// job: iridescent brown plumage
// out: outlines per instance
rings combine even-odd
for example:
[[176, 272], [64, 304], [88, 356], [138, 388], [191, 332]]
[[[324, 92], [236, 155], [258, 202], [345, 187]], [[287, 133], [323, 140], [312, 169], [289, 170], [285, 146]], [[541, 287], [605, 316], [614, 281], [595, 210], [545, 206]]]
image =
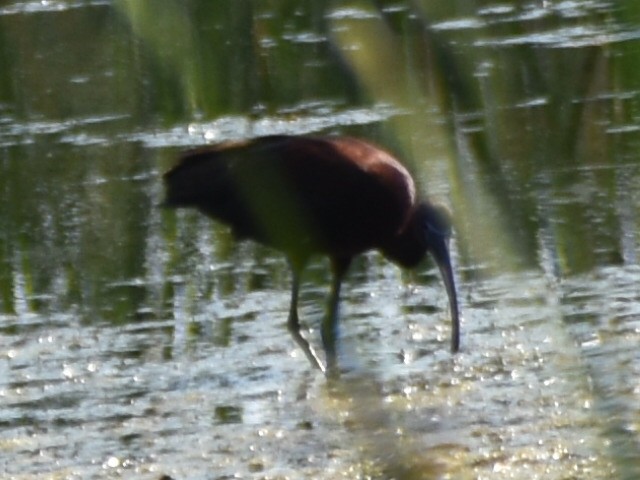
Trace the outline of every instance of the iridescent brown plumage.
[[452, 351], [459, 349], [459, 321], [456, 291], [447, 243], [451, 232], [449, 215], [444, 208], [425, 201], [417, 202], [414, 183], [408, 171], [387, 152], [363, 140], [346, 137], [268, 136], [241, 143], [206, 147], [186, 152], [177, 165], [165, 174], [166, 196], [165, 205], [173, 207], [193, 207], [231, 227], [237, 238], [249, 238], [283, 251], [289, 260], [293, 273], [291, 304], [288, 321], [289, 330], [312, 363], [324, 370], [322, 364], [300, 332], [297, 303], [301, 273], [311, 254], [325, 254], [331, 259], [333, 278], [328, 310], [321, 329], [328, 369], [335, 370], [339, 294], [342, 281], [353, 257], [367, 250], [376, 249], [396, 264], [406, 268], [416, 266], [428, 252], [434, 257], [443, 277], [448, 295], [452, 318]]

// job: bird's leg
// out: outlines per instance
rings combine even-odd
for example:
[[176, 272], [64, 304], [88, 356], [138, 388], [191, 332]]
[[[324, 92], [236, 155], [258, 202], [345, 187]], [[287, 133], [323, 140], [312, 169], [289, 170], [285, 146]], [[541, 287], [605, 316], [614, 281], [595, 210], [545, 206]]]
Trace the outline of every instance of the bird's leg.
[[322, 336], [323, 346], [326, 354], [327, 372], [334, 375], [337, 371], [337, 356], [336, 343], [338, 332], [338, 310], [340, 295], [341, 284], [351, 262], [351, 258], [332, 258], [332, 270], [333, 276], [326, 317], [324, 318], [322, 326]]
[[300, 263], [290, 261], [292, 272], [292, 283], [290, 307], [287, 325], [290, 332], [295, 341], [303, 351], [313, 366], [319, 369], [324, 373], [325, 368], [309, 343], [300, 333], [300, 324], [297, 309], [300, 283], [300, 279], [303, 267]]

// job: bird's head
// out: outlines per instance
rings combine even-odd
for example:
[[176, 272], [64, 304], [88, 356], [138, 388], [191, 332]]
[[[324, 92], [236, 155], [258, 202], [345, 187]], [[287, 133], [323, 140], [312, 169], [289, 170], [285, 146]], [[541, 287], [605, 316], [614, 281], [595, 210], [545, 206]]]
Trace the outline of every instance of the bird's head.
[[422, 260], [427, 252], [433, 257], [440, 271], [448, 295], [452, 324], [451, 350], [456, 353], [459, 349], [459, 338], [460, 334], [459, 317], [459, 312], [455, 282], [449, 249], [449, 241], [452, 231], [451, 216], [448, 209], [442, 205], [424, 202], [416, 206], [408, 223], [403, 231], [387, 246], [383, 250], [384, 254], [404, 267], [414, 267]]
[[426, 203], [422, 203], [419, 215], [426, 244], [426, 249], [434, 259], [441, 273], [449, 299], [452, 325], [451, 350], [456, 353], [459, 349], [459, 338], [460, 334], [459, 317], [459, 312], [455, 282], [450, 256], [449, 241], [452, 232], [451, 221], [451, 216], [447, 208], [441, 205]]

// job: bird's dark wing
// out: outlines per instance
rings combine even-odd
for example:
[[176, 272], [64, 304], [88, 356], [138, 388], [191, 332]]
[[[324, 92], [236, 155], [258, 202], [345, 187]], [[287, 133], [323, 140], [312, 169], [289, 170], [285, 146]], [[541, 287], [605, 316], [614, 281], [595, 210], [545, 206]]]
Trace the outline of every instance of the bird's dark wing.
[[384, 151], [365, 142], [349, 138], [324, 138], [289, 136], [261, 137], [247, 143], [204, 148], [186, 153], [178, 164], [164, 176], [167, 186], [167, 203], [179, 206], [195, 206], [211, 216], [231, 225], [238, 233], [289, 251], [300, 250], [302, 254], [315, 251], [349, 256], [380, 245], [384, 239], [395, 234], [404, 225], [415, 200], [413, 181], [404, 167]]
[[285, 171], [297, 197], [304, 208], [307, 218], [313, 219], [313, 226], [322, 232], [324, 242], [332, 253], [342, 249], [348, 255], [379, 246], [399, 231], [407, 220], [415, 200], [413, 181], [404, 167], [386, 152], [363, 141], [351, 138], [329, 138], [312, 138], [306, 143], [292, 142], [289, 148], [291, 153], [287, 155]]

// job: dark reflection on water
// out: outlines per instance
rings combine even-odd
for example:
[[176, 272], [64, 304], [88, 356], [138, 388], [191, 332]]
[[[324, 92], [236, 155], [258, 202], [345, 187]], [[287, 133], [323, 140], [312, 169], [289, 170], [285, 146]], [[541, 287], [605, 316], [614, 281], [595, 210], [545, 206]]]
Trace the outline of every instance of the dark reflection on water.
[[[154, 2], [152, 12], [145, 3], [121, 0], [112, 2], [7, 2], [0, 7], [0, 333], [0, 466], [8, 478], [245, 478], [558, 478], [639, 478], [640, 326], [638, 251], [639, 191], [637, 77], [637, 6], [604, 2], [414, 2], [356, 1], [330, 8], [316, 2]], [[342, 308], [342, 363], [351, 371], [342, 382], [330, 384], [311, 368], [286, 331], [290, 275], [284, 258], [251, 243], [236, 245], [228, 231], [191, 212], [163, 212], [161, 175], [184, 146], [273, 133], [357, 133], [401, 151], [426, 190], [450, 204], [457, 220], [453, 248], [463, 310], [463, 352], [453, 358], [448, 350], [450, 328], [443, 288], [433, 265], [402, 273], [374, 253], [357, 260], [348, 278]], [[319, 259], [306, 273], [300, 313], [315, 346], [328, 288], [326, 264]]]

